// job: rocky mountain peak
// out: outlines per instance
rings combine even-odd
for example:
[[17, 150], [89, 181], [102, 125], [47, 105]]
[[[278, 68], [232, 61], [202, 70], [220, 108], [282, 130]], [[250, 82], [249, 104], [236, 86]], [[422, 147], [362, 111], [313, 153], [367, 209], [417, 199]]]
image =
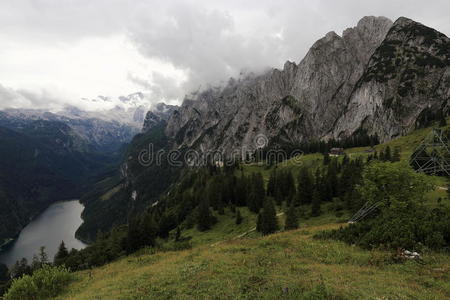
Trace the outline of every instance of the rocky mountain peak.
[[396, 27], [401, 27], [408, 26], [414, 24], [421, 24], [411, 19], [402, 16], [397, 19], [394, 24], [395, 24]]
[[[165, 134], [176, 141], [174, 147], [186, 146], [203, 150], [212, 149], [227, 152], [235, 150], [241, 147], [252, 148], [256, 136], [264, 134], [270, 142], [295, 144], [318, 139], [349, 137], [362, 128], [373, 135], [377, 134], [384, 139], [388, 139], [404, 132], [397, 130], [403, 124], [414, 122], [422, 109], [417, 109], [417, 114], [409, 115], [408, 120], [400, 118], [394, 119], [389, 117], [392, 112], [387, 104], [393, 101], [388, 99], [375, 101], [372, 97], [384, 97], [397, 87], [379, 86], [361, 90], [362, 82], [380, 74], [389, 74], [393, 69], [398, 76], [409, 76], [412, 81], [419, 79], [405, 74], [399, 62], [407, 59], [406, 49], [419, 53], [424, 41], [431, 46], [431, 60], [440, 55], [439, 60], [445, 64], [449, 51], [447, 41], [438, 34], [432, 34], [407, 19], [400, 19], [393, 23], [389, 18], [369, 16], [361, 19], [356, 26], [345, 30], [341, 37], [332, 30], [314, 44], [298, 65], [287, 60], [282, 70], [274, 69], [259, 75], [254, 75], [231, 81], [223, 88], [200, 91], [193, 97], [187, 97], [180, 108], [168, 120]], [[394, 38], [394, 34], [407, 34], [414, 37], [397, 42], [396, 58], [390, 57], [390, 40]], [[368, 121], [371, 117], [385, 114], [387, 118], [378, 118], [374, 124]], [[415, 99], [411, 102], [418, 107], [422, 107], [423, 99]], [[438, 95], [436, 103], [442, 103], [445, 93]], [[384, 61], [394, 61], [393, 65], [385, 65]], [[408, 40], [416, 45], [405, 46]], [[419, 60], [428, 59], [421, 53]], [[382, 130], [390, 126], [397, 129]], [[370, 123], [374, 128], [366, 128]], [[436, 66], [443, 68], [442, 63]]]
[[335, 39], [340, 39], [340, 37], [335, 31], [331, 31], [327, 33], [324, 38], [320, 39], [319, 42], [321, 41], [328, 42], [329, 42]]
[[440, 32], [404, 17], [400, 17], [392, 26], [383, 42], [371, 57], [359, 82], [349, 101], [346, 111], [334, 127], [335, 138], [347, 135], [361, 128], [373, 135], [378, 135], [381, 141], [386, 141], [394, 137], [405, 134], [421, 124], [424, 119], [428, 120], [439, 114], [448, 114], [450, 94], [450, 39]]
[[380, 30], [382, 31], [386, 29], [386, 27], [391, 27], [393, 23], [390, 19], [383, 16], [366, 16], [364, 17], [358, 21], [356, 28], [361, 31], [371, 31], [375, 30], [376, 31]]
[[170, 117], [179, 107], [174, 105], [168, 105], [162, 102], [157, 104], [148, 111], [145, 118], [143, 125], [142, 132], [146, 132], [155, 126], [161, 123], [162, 122], [166, 122]]
[[297, 67], [297, 66], [295, 62], [292, 62], [288, 60], [289, 61], [286, 61], [283, 67], [283, 71], [288, 73], [292, 73], [296, 71]]

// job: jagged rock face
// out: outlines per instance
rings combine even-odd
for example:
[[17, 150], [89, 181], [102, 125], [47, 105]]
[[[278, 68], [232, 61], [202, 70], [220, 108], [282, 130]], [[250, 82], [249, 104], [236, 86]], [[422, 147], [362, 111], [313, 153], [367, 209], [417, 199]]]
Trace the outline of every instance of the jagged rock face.
[[344, 113], [337, 123], [333, 131], [333, 136], [337, 138], [350, 134], [360, 127], [367, 130], [369, 134], [377, 134], [382, 142], [397, 136], [405, 134], [413, 129], [422, 114], [448, 110], [450, 95], [450, 39], [441, 33], [406, 18], [400, 18], [395, 23], [383, 43], [374, 54], [350, 99]]
[[335, 122], [342, 114], [355, 85], [363, 74], [368, 61], [377, 48], [381, 44], [392, 25], [391, 21], [383, 17], [365, 17], [353, 28], [347, 29], [340, 38], [335, 32], [328, 33], [325, 37], [315, 43], [303, 60], [298, 65], [288, 61], [282, 70], [271, 70], [260, 76], [251, 76], [238, 80], [231, 80], [226, 87], [211, 89], [186, 98], [181, 107], [170, 118], [165, 133], [174, 139], [177, 147], [187, 147], [203, 150], [221, 150], [226, 153], [243, 148], [250, 150], [255, 148], [255, 139], [260, 134], [264, 134], [270, 140], [277, 139], [283, 142], [294, 143], [325, 137], [334, 127]]
[[356, 27], [345, 30], [341, 38], [333, 32], [327, 34], [326, 37], [316, 42], [299, 66], [293, 89], [291, 94], [302, 103], [306, 103], [306, 107], [310, 121], [314, 125], [311, 132], [313, 137], [322, 137], [325, 132], [332, 130], [335, 121], [342, 113], [346, 103], [356, 83], [363, 73], [365, 67], [371, 56], [383, 40], [392, 25], [391, 21], [385, 18], [364, 17]]
[[179, 106], [172, 105], [168, 105], [164, 103], [158, 103], [153, 108], [148, 111], [143, 121], [143, 125], [142, 132], [144, 133], [159, 124], [163, 121], [167, 121], [171, 115], [178, 107]]

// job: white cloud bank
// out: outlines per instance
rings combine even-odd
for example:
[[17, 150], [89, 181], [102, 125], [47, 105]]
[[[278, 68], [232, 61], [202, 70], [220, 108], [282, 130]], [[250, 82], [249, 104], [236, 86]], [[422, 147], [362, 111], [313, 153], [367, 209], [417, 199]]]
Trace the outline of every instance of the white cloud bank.
[[393, 1], [327, 0], [315, 1], [295, 0], [275, 1], [259, 0], [197, 1], [95, 0], [16, 0], [0, 1], [0, 108], [15, 107], [55, 108], [68, 104], [90, 109], [100, 108], [101, 104], [79, 100], [104, 95], [116, 97], [138, 91], [147, 93], [150, 102], [168, 101], [179, 102], [185, 94], [209, 84], [217, 84], [239, 74], [243, 70], [257, 72], [267, 67], [281, 67], [286, 60], [299, 61], [315, 41], [331, 30], [338, 32], [355, 25], [359, 19], [366, 15], [384, 15], [394, 20], [400, 16], [407, 16], [437, 29], [446, 34], [450, 34], [450, 22], [447, 15], [450, 5], [449, 0], [425, 1]]

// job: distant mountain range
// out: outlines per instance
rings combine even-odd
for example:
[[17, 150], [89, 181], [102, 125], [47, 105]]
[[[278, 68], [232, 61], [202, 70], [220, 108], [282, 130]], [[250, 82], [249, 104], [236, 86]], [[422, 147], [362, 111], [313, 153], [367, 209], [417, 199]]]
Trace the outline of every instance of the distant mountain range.
[[[117, 169], [127, 145], [136, 134], [141, 132], [147, 109], [131, 98], [132, 103], [125, 106], [118, 106], [106, 111], [88, 112], [72, 107], [68, 107], [62, 111], [54, 113], [43, 110], [19, 109], [8, 109], [0, 112], [0, 208], [0, 246], [8, 238], [14, 237], [30, 220], [54, 201], [80, 197], [96, 179], [102, 173]], [[157, 104], [153, 110], [155, 118], [168, 118], [165, 104]], [[124, 97], [121, 101], [127, 101]], [[140, 97], [138, 93], [135, 97]]]
[[0, 245], [7, 239], [16, 236], [29, 221], [54, 201], [71, 199], [79, 196], [84, 192], [90, 181], [103, 170], [114, 167], [121, 160], [118, 153], [105, 154], [91, 151], [91, 145], [81, 137], [68, 125], [59, 121], [38, 120], [26, 124], [19, 129], [14, 130], [0, 126], [0, 208]]

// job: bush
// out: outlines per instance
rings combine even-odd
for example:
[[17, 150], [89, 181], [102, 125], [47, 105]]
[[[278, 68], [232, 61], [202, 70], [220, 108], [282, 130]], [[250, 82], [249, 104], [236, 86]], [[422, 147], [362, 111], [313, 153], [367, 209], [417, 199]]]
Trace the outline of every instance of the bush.
[[366, 168], [363, 175], [363, 184], [357, 187], [362, 197], [371, 203], [378, 203], [379, 209], [358, 222], [339, 229], [318, 234], [316, 238], [327, 238], [340, 240], [350, 244], [355, 244], [367, 249], [382, 248], [396, 249], [401, 248], [412, 250], [423, 250], [424, 246], [430, 249], [449, 251], [450, 241], [450, 209], [446, 207], [440, 207], [432, 209], [424, 205], [424, 194], [430, 190], [429, 178], [425, 175], [415, 173], [409, 167], [399, 163], [373, 163]]
[[33, 275], [25, 275], [22, 277], [14, 280], [10, 288], [3, 298], [6, 300], [21, 300], [25, 299], [34, 300], [47, 299], [56, 296], [73, 278], [73, 274], [71, 274], [67, 268], [61, 266], [55, 267], [44, 265], [42, 268], [34, 272]]
[[394, 249], [402, 248], [418, 250], [422, 250], [423, 246], [430, 249], [449, 251], [450, 241], [450, 221], [448, 217], [450, 214], [450, 209], [444, 207], [431, 209], [423, 207], [420, 209], [398, 209], [386, 212], [372, 219], [366, 220], [335, 230], [323, 232], [316, 235], [316, 238], [334, 239], [343, 241], [349, 244], [355, 244], [363, 248], [370, 249], [380, 247]]

